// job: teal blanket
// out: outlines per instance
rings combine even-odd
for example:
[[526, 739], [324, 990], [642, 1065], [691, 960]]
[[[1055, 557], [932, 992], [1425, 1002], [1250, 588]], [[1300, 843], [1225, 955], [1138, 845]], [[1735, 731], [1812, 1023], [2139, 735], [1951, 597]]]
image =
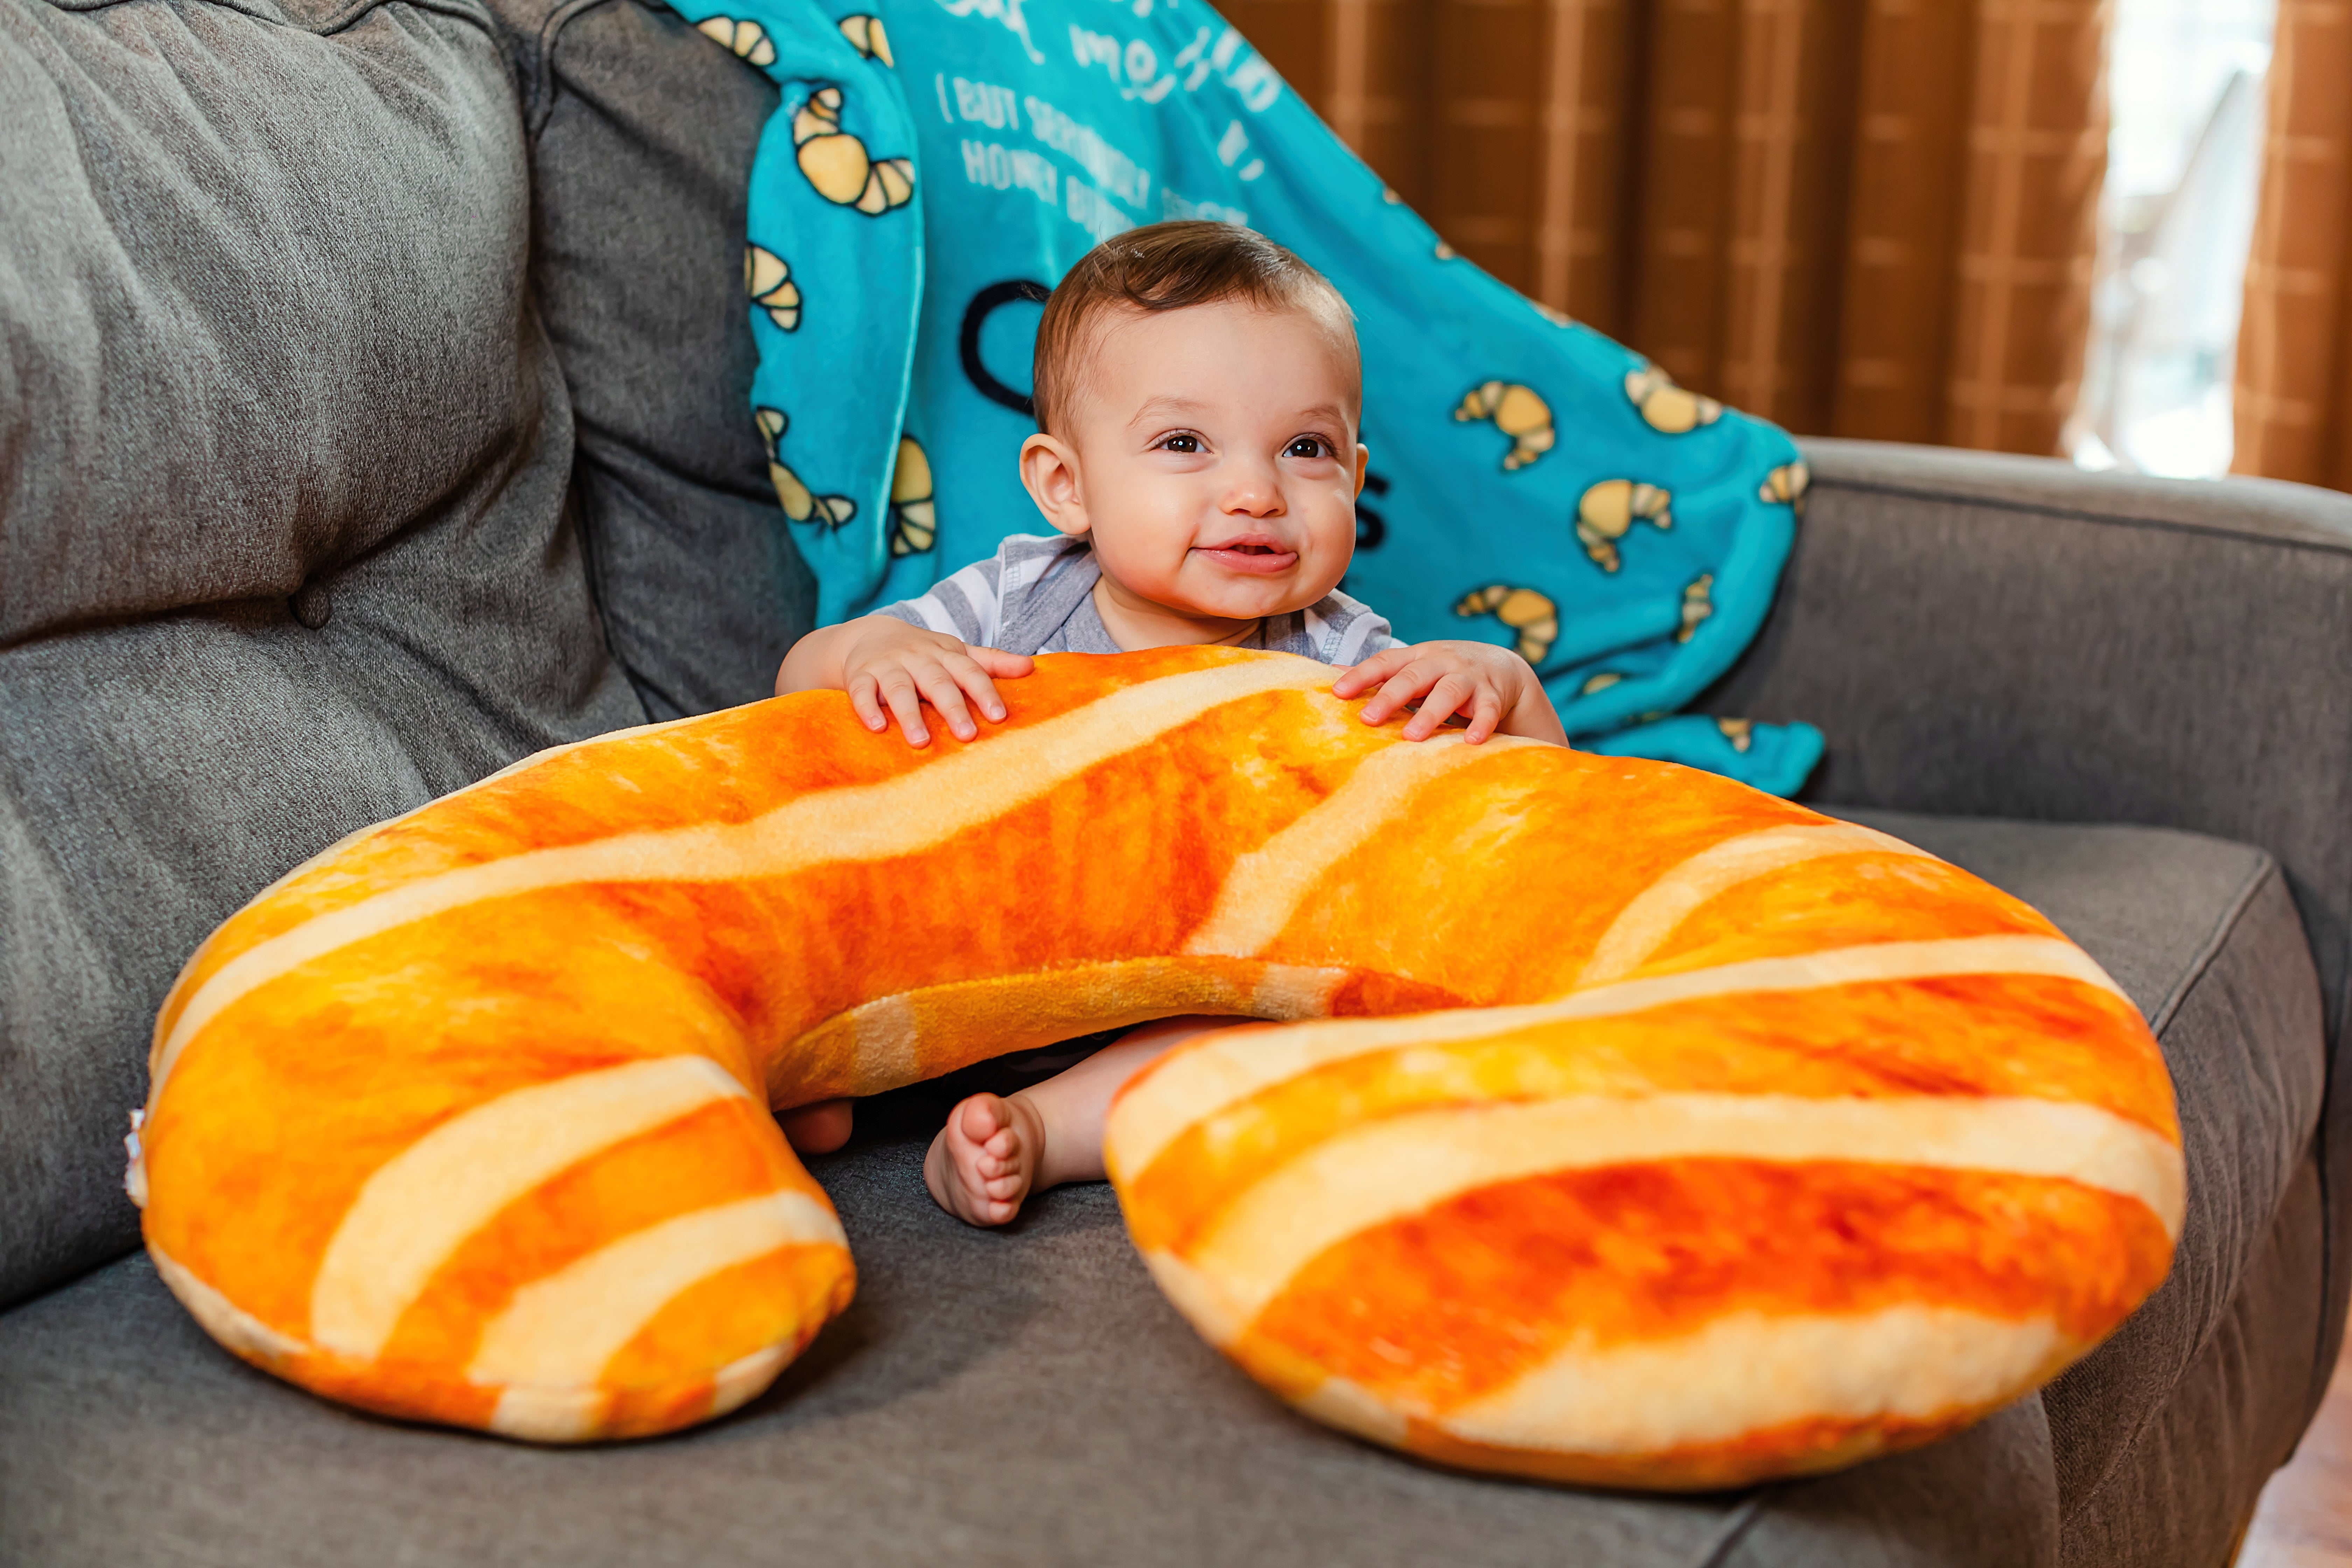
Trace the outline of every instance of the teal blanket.
[[1790, 544], [1807, 474], [1782, 431], [1684, 391], [1636, 354], [1525, 299], [1451, 252], [1202, 0], [846, 0], [857, 13], [810, 0], [671, 0], [680, 14], [782, 89], [752, 167], [745, 273], [760, 357], [752, 400], [776, 489], [830, 623], [919, 593], [1015, 533], [1044, 531], [1016, 474], [1039, 302], [1069, 265], [1105, 236], [1167, 217], [1243, 222], [1291, 247], [1330, 278], [1356, 310], [1364, 366], [1363, 439], [1372, 454], [1348, 592], [1384, 613], [1406, 640], [1469, 637], [1515, 647], [1539, 670], [1580, 746], [1701, 765], [1784, 794], [1801, 783], [1822, 750], [1811, 728], [1668, 716], [1728, 668], [1759, 626]]

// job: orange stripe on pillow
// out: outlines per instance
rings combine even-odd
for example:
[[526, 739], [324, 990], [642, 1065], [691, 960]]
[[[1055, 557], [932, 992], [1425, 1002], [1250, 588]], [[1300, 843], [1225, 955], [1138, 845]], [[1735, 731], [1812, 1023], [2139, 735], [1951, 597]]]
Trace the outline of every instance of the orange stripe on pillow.
[[1569, 1172], [1484, 1188], [1355, 1237], [1324, 1252], [1297, 1274], [1233, 1348], [1245, 1363], [1265, 1343], [1433, 1416], [1499, 1390], [1570, 1345], [1586, 1352], [1687, 1335], [1727, 1315], [1854, 1314], [1898, 1305], [1949, 1307], [2002, 1320], [2049, 1317], [2063, 1339], [2079, 1346], [2162, 1279], [2170, 1250], [2162, 1225], [2132, 1200], [2064, 1181], [1986, 1173], [1823, 1162], [1791, 1165], [1730, 1160], [1679, 1160]]

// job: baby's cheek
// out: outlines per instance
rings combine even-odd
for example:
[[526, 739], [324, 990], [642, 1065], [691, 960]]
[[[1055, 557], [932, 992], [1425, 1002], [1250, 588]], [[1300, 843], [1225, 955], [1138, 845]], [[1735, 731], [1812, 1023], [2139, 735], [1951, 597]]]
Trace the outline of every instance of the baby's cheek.
[[1090, 532], [1099, 565], [1123, 585], [1150, 598], [1171, 590], [1193, 540], [1194, 525], [1202, 505], [1182, 478], [1144, 471], [1123, 476], [1126, 482], [1106, 485], [1101, 505], [1089, 505]]

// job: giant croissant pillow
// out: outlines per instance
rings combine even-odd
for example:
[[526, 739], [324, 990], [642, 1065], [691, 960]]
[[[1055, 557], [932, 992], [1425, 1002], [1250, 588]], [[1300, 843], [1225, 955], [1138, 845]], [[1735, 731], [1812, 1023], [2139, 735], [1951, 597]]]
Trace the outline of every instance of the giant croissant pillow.
[[1284, 1019], [1202, 1036], [1134, 1080], [1113, 1108], [1106, 1153], [1135, 1244], [1176, 1309], [1261, 1383], [1312, 1417], [1450, 1465], [1610, 1485], [1706, 1488], [1832, 1467], [1948, 1432], [2039, 1385], [2112, 1331], [2165, 1275], [2183, 1208], [2183, 1173], [2170, 1083], [2145, 1024], [2101, 969], [2029, 907], [1904, 844], [1692, 770], [1505, 740], [1403, 742], [1329, 694], [1332, 669], [1287, 656], [1191, 649], [1047, 659], [1004, 689], [1010, 721], [923, 752], [859, 727], [839, 693], [809, 693], [558, 749], [333, 847], [263, 893], [197, 951], [160, 1016], [134, 1194], [163, 1279], [221, 1344], [307, 1389], [374, 1411], [555, 1442], [659, 1433], [706, 1420], [758, 1394], [851, 1298], [855, 1268], [830, 1203], [782, 1139], [769, 1109], [887, 1089], [1013, 1049], [1183, 1011]]

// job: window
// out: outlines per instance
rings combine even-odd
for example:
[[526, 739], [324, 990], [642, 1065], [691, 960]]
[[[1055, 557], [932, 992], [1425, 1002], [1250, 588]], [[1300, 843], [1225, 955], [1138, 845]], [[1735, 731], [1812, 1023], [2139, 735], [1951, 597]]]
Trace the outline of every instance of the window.
[[2076, 463], [2089, 468], [2118, 468], [2172, 477], [2220, 477], [2232, 455], [2230, 391], [2245, 265], [2258, 187], [2263, 123], [2262, 86], [2271, 52], [2274, 0], [2118, 0], [2110, 46], [2109, 83], [2112, 119], [2090, 336], [2080, 397], [2065, 439]]

